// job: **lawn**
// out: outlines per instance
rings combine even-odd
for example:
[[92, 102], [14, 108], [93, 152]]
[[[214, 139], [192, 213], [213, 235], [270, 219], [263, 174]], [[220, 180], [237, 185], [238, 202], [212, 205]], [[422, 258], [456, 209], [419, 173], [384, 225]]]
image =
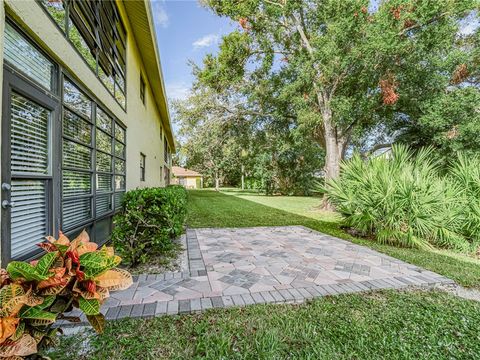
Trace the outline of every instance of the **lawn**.
[[[164, 317], [142, 320], [125, 320], [109, 323], [104, 334], [100, 336], [82, 335], [63, 339], [61, 347], [57, 351], [47, 354], [53, 359], [146, 359], [370, 359], [478, 359], [480, 352], [480, 303], [460, 299], [448, 294], [439, 292], [407, 292], [384, 291], [361, 295], [343, 295], [318, 299], [302, 305], [260, 305], [211, 311], [202, 314]], [[81, 350], [88, 341], [91, 349], [86, 352]]]
[[480, 260], [448, 251], [440, 250], [428, 251], [424, 250], [399, 248], [393, 246], [379, 244], [371, 240], [355, 238], [341, 229], [341, 219], [335, 214], [325, 212], [319, 209], [321, 199], [313, 197], [266, 196], [247, 191], [228, 189], [221, 192], [217, 192], [209, 190], [189, 190], [189, 211], [187, 221], [189, 227], [241, 227], [287, 225], [303, 225], [318, 231], [349, 240], [358, 244], [365, 245], [378, 251], [449, 277], [465, 287], [480, 288]]
[[[96, 335], [90, 330], [74, 336], [62, 337], [60, 346], [46, 354], [53, 359], [251, 359], [478, 359], [480, 352], [480, 303], [460, 298], [444, 292], [415, 290], [411, 291], [384, 291], [319, 298], [300, 305], [255, 305], [244, 308], [214, 309], [201, 314], [170, 316], [148, 319], [127, 319], [108, 323], [104, 334]], [[399, 249], [352, 237], [340, 229], [340, 219], [336, 214], [322, 212], [318, 207], [319, 199], [310, 197], [267, 197], [253, 193], [230, 190], [218, 193], [213, 191], [189, 191], [189, 204], [188, 225], [192, 227], [226, 227], [299, 224], [362, 244], [450, 277], [467, 286], [480, 286], [480, 265], [476, 260], [445, 252], [428, 252], [410, 249]]]

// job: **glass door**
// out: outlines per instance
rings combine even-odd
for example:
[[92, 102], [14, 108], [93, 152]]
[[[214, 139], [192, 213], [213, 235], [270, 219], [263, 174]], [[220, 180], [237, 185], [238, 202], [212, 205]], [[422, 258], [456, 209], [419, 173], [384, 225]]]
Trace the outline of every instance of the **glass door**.
[[53, 161], [52, 157], [54, 121], [58, 102], [30, 83], [9, 70], [5, 68], [4, 73], [3, 119], [2, 130], [2, 203], [2, 263], [6, 264], [10, 259], [24, 259], [34, 256], [38, 249], [36, 245], [44, 240], [46, 235], [54, 235], [53, 208]]

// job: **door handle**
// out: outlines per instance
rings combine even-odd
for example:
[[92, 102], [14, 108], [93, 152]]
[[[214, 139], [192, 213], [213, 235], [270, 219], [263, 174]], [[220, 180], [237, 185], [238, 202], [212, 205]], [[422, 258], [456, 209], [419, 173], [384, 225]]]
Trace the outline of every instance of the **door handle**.
[[2, 203], [2, 208], [7, 209], [7, 208], [11, 208], [15, 207], [15, 203], [13, 202], [7, 201], [9, 200], [3, 200]]

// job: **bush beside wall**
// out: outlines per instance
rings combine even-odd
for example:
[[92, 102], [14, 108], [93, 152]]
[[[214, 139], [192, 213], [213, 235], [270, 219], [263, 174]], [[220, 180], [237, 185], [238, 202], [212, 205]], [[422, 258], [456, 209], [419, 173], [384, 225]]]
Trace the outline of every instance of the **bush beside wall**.
[[182, 186], [170, 186], [165, 188], [148, 188], [129, 191], [125, 194], [122, 204], [122, 211], [115, 216], [112, 237], [113, 244], [116, 250], [123, 258], [125, 263], [132, 267], [145, 262], [153, 255], [160, 255], [174, 248], [173, 240], [182, 233], [187, 209], [187, 192]]
[[429, 248], [434, 247], [455, 249], [464, 252], [476, 252], [480, 245], [480, 157], [453, 156], [447, 174], [434, 159], [433, 149], [423, 149], [414, 154], [407, 146], [394, 146], [391, 154], [365, 160], [358, 155], [343, 163], [340, 178], [326, 185], [326, 195], [344, 217], [345, 225], [355, 229], [365, 236], [373, 238], [380, 242], [406, 247]]

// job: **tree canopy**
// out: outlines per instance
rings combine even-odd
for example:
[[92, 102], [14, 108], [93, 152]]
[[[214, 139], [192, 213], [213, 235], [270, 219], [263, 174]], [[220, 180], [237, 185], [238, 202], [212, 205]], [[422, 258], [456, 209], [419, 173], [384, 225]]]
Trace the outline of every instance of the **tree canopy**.
[[[223, 37], [218, 54], [207, 55], [200, 67], [195, 67], [196, 83], [194, 91], [205, 103], [198, 114], [200, 118], [217, 119], [224, 129], [236, 129], [250, 140], [262, 138], [278, 152], [280, 144], [296, 144], [297, 159], [313, 149], [325, 156], [324, 172], [326, 179], [338, 177], [340, 162], [353, 147], [367, 150], [386, 140], [407, 141], [419, 147], [430, 143], [447, 151], [464, 147], [473, 149], [478, 143], [473, 135], [480, 126], [478, 121], [479, 69], [479, 32], [463, 34], [460, 27], [467, 17], [478, 17], [479, 0], [394, 0], [375, 2], [365, 0], [203, 0], [202, 4], [215, 13], [238, 22], [240, 28]], [[205, 93], [212, 95], [207, 102]]]

